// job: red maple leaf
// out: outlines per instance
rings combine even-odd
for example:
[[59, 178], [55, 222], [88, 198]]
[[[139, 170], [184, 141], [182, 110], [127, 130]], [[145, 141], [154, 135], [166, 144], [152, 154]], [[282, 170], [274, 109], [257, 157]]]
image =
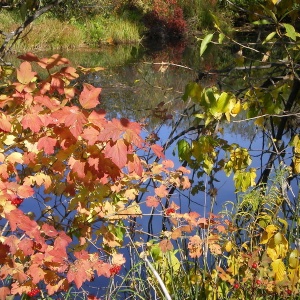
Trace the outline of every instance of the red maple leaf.
[[151, 148], [158, 158], [165, 158], [165, 156], [163, 152], [164, 149], [162, 149], [164, 148], [156, 144], [154, 144], [150, 146]]
[[60, 95], [62, 95], [64, 92], [65, 83], [62, 79], [62, 78], [54, 76], [52, 76], [51, 81], [51, 87], [53, 90], [57, 90]]
[[79, 76], [76, 69], [72, 67], [68, 66], [69, 67], [65, 67], [60, 70], [59, 74], [64, 76], [66, 78], [70, 80], [73, 80], [79, 77]]
[[94, 111], [88, 116], [88, 120], [91, 124], [95, 125], [101, 129], [104, 128], [107, 123], [107, 120], [105, 118], [105, 111], [103, 110], [97, 110], [99, 111]]
[[112, 142], [112, 141], [107, 144], [105, 148], [105, 152], [104, 152], [106, 157], [111, 158], [111, 159], [120, 169], [124, 167], [126, 165], [127, 161], [127, 150], [128, 152], [127, 146], [122, 139], [120, 139], [115, 142], [116, 143]]
[[7, 237], [6, 238], [4, 244], [9, 246], [9, 251], [11, 254], [15, 254], [17, 252], [18, 248], [19, 238], [14, 235], [12, 235]]
[[10, 247], [7, 245], [2, 244], [2, 242], [0, 242], [0, 264], [4, 264], [6, 261], [7, 256], [10, 252]]
[[84, 178], [85, 176], [86, 175], [84, 170], [86, 163], [79, 160], [77, 160], [72, 157], [71, 156], [68, 162], [68, 166], [69, 165], [73, 172], [77, 173], [78, 177], [80, 178]]
[[85, 128], [82, 135], [81, 136], [88, 141], [88, 145], [93, 145], [98, 141], [99, 131], [92, 127], [87, 127], [89, 128]]
[[124, 139], [130, 143], [132, 143], [136, 145], [137, 147], [141, 148], [144, 141], [141, 137], [140, 135], [141, 131], [141, 127], [139, 123], [134, 122], [130, 122], [126, 119], [122, 118], [120, 121], [123, 126], [123, 128], [125, 131], [124, 135]]
[[26, 85], [32, 81], [35, 77], [37, 73], [32, 71], [32, 68], [30, 63], [26, 61], [22, 63], [21, 64], [19, 69], [17, 69], [17, 78], [20, 83]]
[[32, 280], [33, 283], [36, 284], [42, 280], [44, 280], [45, 275], [46, 273], [40, 266], [40, 265], [35, 263], [35, 264], [30, 265], [30, 266], [27, 273], [31, 276]]
[[49, 70], [50, 69], [54, 67], [54, 66], [58, 66], [64, 64], [68, 64], [70, 63], [68, 59], [62, 57], [58, 54], [54, 54], [49, 58], [45, 58], [39, 59], [38, 63], [41, 67]]
[[91, 278], [90, 270], [91, 268], [90, 263], [88, 260], [80, 259], [81, 260], [76, 260], [73, 265], [71, 265], [67, 274], [67, 280], [70, 282], [74, 281], [77, 288], [79, 289], [85, 281], [90, 280]]
[[10, 123], [8, 118], [3, 114], [1, 114], [0, 119], [0, 130], [7, 132], [10, 132], [11, 130], [11, 123]]
[[108, 122], [107, 123], [104, 129], [100, 132], [99, 136], [99, 140], [104, 141], [109, 141], [110, 139], [114, 142], [120, 139], [120, 136], [124, 133], [124, 129], [120, 122], [120, 120], [116, 119], [112, 119], [112, 121]]
[[38, 62], [39, 60], [39, 58], [34, 54], [30, 52], [27, 53], [23, 55], [18, 56], [18, 58], [29, 62], [29, 61], [31, 62], [33, 61]]
[[23, 251], [24, 255], [29, 256], [33, 254], [34, 253], [33, 246], [34, 244], [32, 240], [28, 238], [25, 238], [21, 240], [18, 245], [18, 248]]
[[128, 169], [130, 173], [135, 172], [138, 176], [142, 176], [143, 170], [143, 169], [140, 158], [135, 154], [129, 154], [128, 157]]
[[102, 262], [104, 261], [99, 260], [94, 266], [94, 268], [96, 271], [98, 276], [102, 276], [102, 275], [108, 278], [109, 277], [111, 276], [110, 269], [111, 265], [107, 263]]
[[69, 127], [70, 131], [74, 136], [76, 138], [81, 134], [83, 126], [87, 121], [87, 119], [84, 114], [80, 111], [78, 107], [74, 106], [70, 106], [72, 107], [65, 107], [61, 110], [55, 112], [51, 115], [52, 117], [57, 119], [60, 123], [64, 123], [67, 127]]
[[96, 88], [93, 86], [89, 84], [85, 83], [83, 86], [83, 90], [80, 95], [79, 97], [79, 101], [82, 107], [86, 109], [89, 109], [94, 108], [100, 103], [98, 99], [102, 89], [100, 88]]
[[58, 235], [58, 233], [54, 227], [53, 226], [46, 223], [45, 222], [42, 226], [42, 230], [46, 235], [50, 237], [54, 237]]
[[35, 102], [43, 105], [50, 109], [52, 111], [57, 110], [58, 107], [59, 109], [60, 103], [57, 99], [48, 97], [47, 95], [37, 95], [39, 96], [35, 96], [34, 99]]
[[19, 186], [17, 190], [17, 195], [21, 198], [27, 198], [33, 196], [34, 192], [33, 188], [31, 186], [27, 185], [21, 185], [23, 186]]
[[26, 114], [23, 118], [21, 122], [22, 125], [24, 129], [29, 128], [34, 132], [39, 132], [41, 128], [43, 125], [43, 123], [39, 116], [36, 114]]
[[37, 146], [38, 149], [41, 150], [43, 149], [46, 154], [52, 154], [54, 153], [54, 149], [57, 142], [57, 140], [48, 136], [45, 136], [40, 139], [39, 140]]

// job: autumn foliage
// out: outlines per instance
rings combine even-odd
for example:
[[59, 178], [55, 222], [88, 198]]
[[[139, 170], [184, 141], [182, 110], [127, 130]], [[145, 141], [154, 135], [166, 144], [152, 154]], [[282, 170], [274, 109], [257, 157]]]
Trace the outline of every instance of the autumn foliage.
[[[23, 61], [14, 74], [17, 80], [8, 80], [8, 69], [1, 67], [0, 124], [0, 210], [2, 231], [0, 238], [0, 274], [3, 284], [0, 288], [0, 299], [4, 299], [8, 295], [26, 294], [32, 296], [42, 293], [52, 295], [59, 291], [66, 291], [74, 284], [79, 289], [84, 282], [93, 280], [95, 276], [111, 277], [119, 273], [126, 259], [116, 249], [122, 245], [124, 232], [124, 221], [130, 217], [142, 216], [139, 204], [134, 201], [141, 184], [148, 179], [159, 180], [154, 202], [147, 201], [149, 206], [160, 204], [162, 198], [167, 196], [168, 184], [188, 188], [190, 182], [182, 175], [184, 170], [170, 171], [170, 166], [148, 166], [136, 153], [137, 149], [150, 150], [159, 157], [164, 157], [161, 146], [147, 143], [141, 137], [142, 125], [124, 118], [108, 120], [100, 106], [101, 89], [86, 83], [75, 85], [75, 80], [82, 74], [92, 71], [100, 71], [101, 67], [91, 70], [80, 67], [76, 69], [71, 67], [68, 60], [58, 55], [41, 59], [33, 54], [29, 53], [19, 57]], [[172, 181], [162, 181], [162, 176], [173, 177]], [[39, 76], [35, 70], [41, 69], [45, 75]], [[149, 170], [156, 167], [156, 174]]]

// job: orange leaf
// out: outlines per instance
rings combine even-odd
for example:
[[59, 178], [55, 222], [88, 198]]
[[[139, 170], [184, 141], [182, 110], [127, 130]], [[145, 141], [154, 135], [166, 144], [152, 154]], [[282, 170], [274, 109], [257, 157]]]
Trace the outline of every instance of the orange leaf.
[[44, 152], [47, 154], [53, 154], [54, 152], [54, 150], [57, 140], [53, 138], [46, 136], [45, 136], [38, 140], [37, 148], [40, 150], [44, 149]]
[[182, 232], [181, 228], [177, 228], [172, 232], [171, 237], [171, 238], [175, 240], [180, 237], [181, 237], [182, 233]]
[[7, 299], [7, 296], [11, 294], [10, 289], [7, 287], [0, 287], [0, 299], [3, 300]]
[[106, 145], [105, 150], [105, 156], [109, 158], [121, 169], [122, 168], [126, 165], [127, 161], [127, 147], [124, 142], [124, 141], [120, 139], [115, 142], [116, 143], [111, 142]]
[[94, 111], [88, 116], [88, 120], [91, 124], [95, 125], [101, 129], [102, 128], [107, 124], [107, 120], [105, 118], [105, 111], [103, 110], [97, 110], [99, 111]]
[[82, 91], [79, 97], [79, 101], [82, 107], [86, 109], [89, 109], [94, 108], [100, 103], [98, 99], [101, 92], [101, 88], [96, 88], [93, 86], [89, 84], [85, 83]]
[[201, 256], [202, 254], [202, 246], [203, 242], [199, 236], [198, 235], [194, 235], [194, 236], [189, 238], [189, 240], [190, 240], [188, 244], [189, 254], [191, 258], [197, 258]]
[[32, 81], [35, 78], [36, 72], [32, 72], [32, 68], [30, 63], [26, 61], [22, 63], [21, 62], [20, 69], [17, 69], [17, 78], [19, 82], [25, 85], [26, 85]]
[[11, 124], [7, 118], [4, 114], [1, 114], [0, 121], [0, 128], [2, 131], [9, 132], [11, 131]]
[[163, 152], [164, 149], [162, 149], [164, 148], [156, 144], [154, 144], [150, 146], [151, 148], [158, 158], [165, 158], [165, 156]]
[[20, 198], [27, 198], [33, 196], [34, 192], [33, 188], [31, 186], [25, 185], [21, 185], [23, 186], [19, 186], [17, 190], [17, 193]]
[[143, 172], [143, 169], [140, 158], [135, 154], [129, 155], [128, 156], [128, 167], [129, 173], [135, 172], [138, 176], [142, 176]]
[[146, 199], [146, 205], [149, 207], [157, 207], [160, 203], [160, 199], [159, 201], [156, 197], [150, 196], [149, 195]]
[[58, 66], [64, 64], [70, 64], [69, 60], [60, 56], [59, 54], [55, 54], [48, 58], [44, 58], [40, 59], [38, 63], [41, 67], [49, 70], [50, 69], [54, 67], [54, 66]]
[[34, 54], [30, 52], [27, 53], [23, 55], [18, 56], [18, 58], [24, 60], [33, 62], [32, 61], [38, 62], [39, 60], [39, 58]]
[[169, 192], [168, 191], [166, 187], [167, 186], [161, 185], [160, 187], [156, 188], [155, 189], [155, 193], [158, 197], [162, 198], [167, 196]]
[[99, 131], [92, 127], [88, 127], [83, 130], [83, 134], [81, 136], [88, 141], [88, 145], [93, 145], [98, 141]]
[[162, 161], [163, 166], [166, 168], [173, 168], [174, 166], [174, 162], [171, 160], [166, 160]]
[[87, 119], [84, 114], [80, 111], [78, 107], [74, 106], [70, 106], [72, 107], [65, 107], [61, 110], [54, 112], [51, 116], [55, 119], [57, 119], [60, 123], [64, 123], [67, 127], [69, 127], [70, 131], [74, 136], [76, 138], [80, 135], [82, 131], [83, 125], [85, 125], [87, 121]]
[[159, 244], [159, 246], [163, 253], [164, 253], [173, 249], [173, 246], [171, 241], [166, 239], [162, 240]]
[[24, 129], [29, 128], [34, 132], [39, 132], [41, 128], [43, 125], [42, 121], [38, 115], [36, 114], [26, 114], [23, 118], [21, 122], [22, 125]]

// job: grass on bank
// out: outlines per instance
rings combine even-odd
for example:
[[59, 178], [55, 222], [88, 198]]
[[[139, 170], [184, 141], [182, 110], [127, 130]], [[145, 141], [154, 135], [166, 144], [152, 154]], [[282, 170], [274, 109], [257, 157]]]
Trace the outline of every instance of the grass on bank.
[[[14, 52], [39, 51], [61, 49], [71, 49], [86, 46], [94, 47], [98, 46], [102, 43], [119, 44], [140, 43], [142, 28], [137, 22], [133, 22], [113, 16], [106, 18], [99, 16], [94, 17], [93, 19], [79, 22], [71, 19], [69, 22], [58, 20], [49, 14], [45, 14], [38, 19], [26, 29], [17, 42], [13, 46], [11, 50]], [[22, 22], [20, 16], [13, 12], [1, 11], [0, 16], [1, 30], [8, 32], [14, 31]], [[4, 40], [1, 36], [0, 43]]]

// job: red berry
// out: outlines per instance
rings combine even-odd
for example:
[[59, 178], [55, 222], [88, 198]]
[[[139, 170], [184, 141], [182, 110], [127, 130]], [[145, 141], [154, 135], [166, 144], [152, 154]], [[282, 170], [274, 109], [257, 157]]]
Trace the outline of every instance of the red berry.
[[286, 291], [288, 295], [291, 295], [292, 293], [293, 292], [289, 289], [286, 290]]
[[253, 263], [252, 266], [253, 269], [257, 269], [258, 265], [257, 263]]
[[257, 285], [261, 285], [262, 284], [261, 280], [257, 279], [256, 282]]
[[109, 271], [110, 271], [111, 275], [112, 276], [113, 276], [119, 273], [121, 269], [121, 266], [117, 265], [115, 265], [111, 267]]
[[167, 208], [165, 212], [167, 214], [165, 215], [170, 215], [171, 213], [175, 213], [175, 209], [173, 208]]
[[235, 283], [233, 286], [234, 289], [238, 289], [240, 287], [238, 283]]
[[28, 291], [27, 295], [30, 297], [33, 297], [39, 294], [40, 292], [41, 291], [37, 288], [32, 289], [29, 293]]
[[20, 206], [18, 205], [22, 204], [23, 201], [24, 200], [18, 197], [13, 199], [12, 198], [11, 202], [13, 205]]

